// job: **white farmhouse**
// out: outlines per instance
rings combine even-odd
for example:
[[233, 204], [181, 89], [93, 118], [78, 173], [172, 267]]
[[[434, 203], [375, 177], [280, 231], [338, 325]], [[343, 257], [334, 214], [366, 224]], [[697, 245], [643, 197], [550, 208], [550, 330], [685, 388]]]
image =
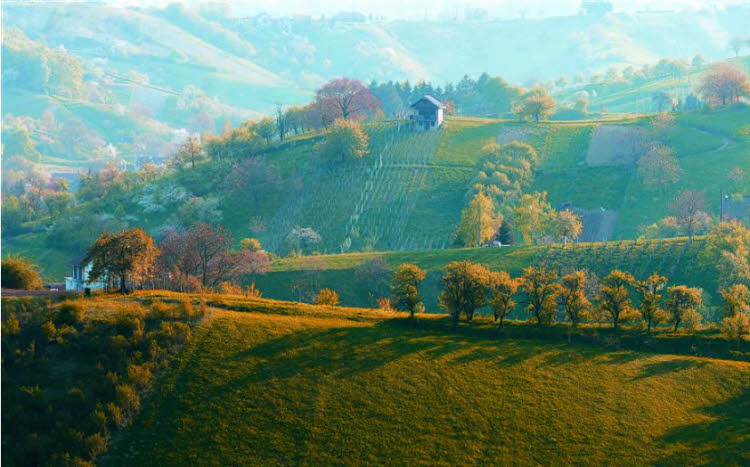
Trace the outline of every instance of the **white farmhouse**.
[[409, 116], [410, 123], [413, 130], [419, 131], [438, 130], [442, 123], [444, 118], [444, 112], [445, 106], [437, 99], [430, 95], [425, 95], [410, 106], [411, 112]]
[[83, 291], [87, 288], [94, 290], [105, 288], [106, 283], [103, 279], [90, 283], [88, 282], [89, 276], [92, 266], [90, 262], [85, 262], [85, 254], [72, 260], [69, 264], [73, 269], [73, 277], [65, 277], [65, 291]]

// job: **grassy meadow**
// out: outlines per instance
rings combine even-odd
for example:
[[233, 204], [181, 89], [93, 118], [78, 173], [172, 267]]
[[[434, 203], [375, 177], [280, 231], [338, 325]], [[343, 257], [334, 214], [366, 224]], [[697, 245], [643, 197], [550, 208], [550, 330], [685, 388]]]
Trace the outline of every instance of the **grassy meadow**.
[[132, 426], [115, 437], [101, 464], [205, 465], [291, 463], [316, 464], [413, 463], [440, 464], [510, 463], [517, 464], [650, 464], [737, 465], [749, 462], [750, 363], [744, 362], [621, 350], [615, 345], [568, 343], [564, 339], [504, 338], [464, 325], [451, 334], [443, 317], [420, 316], [416, 326], [391, 313], [223, 297], [208, 299], [226, 309], [209, 308], [209, 316], [197, 329], [175, 366], [158, 381]]

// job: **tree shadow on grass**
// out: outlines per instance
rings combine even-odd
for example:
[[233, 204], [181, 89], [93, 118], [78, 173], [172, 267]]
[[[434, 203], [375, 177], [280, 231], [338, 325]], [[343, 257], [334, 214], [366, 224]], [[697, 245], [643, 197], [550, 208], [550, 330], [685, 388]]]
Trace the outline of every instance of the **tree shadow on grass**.
[[416, 354], [429, 361], [441, 359], [455, 352], [459, 354], [448, 362], [463, 363], [485, 360], [494, 361], [501, 365], [515, 365], [539, 353], [539, 345], [522, 345], [516, 343], [443, 333], [436, 335], [398, 319], [380, 322], [372, 326], [343, 327], [327, 329], [305, 329], [268, 340], [237, 353], [226, 359], [228, 364], [248, 363], [243, 375], [226, 384], [214, 388], [215, 394], [229, 392], [249, 384], [300, 376], [346, 378], [375, 370], [401, 358]]
[[639, 374], [632, 379], [636, 380], [659, 376], [674, 372], [705, 366], [707, 362], [694, 359], [680, 358], [676, 358], [668, 360], [645, 364]]
[[720, 465], [750, 465], [750, 389], [745, 389], [740, 395], [713, 406], [703, 409], [702, 412], [713, 419], [694, 424], [677, 427], [670, 430], [661, 440], [666, 443], [679, 446], [679, 450], [668, 457], [660, 460], [657, 464], [675, 465], [701, 464]]

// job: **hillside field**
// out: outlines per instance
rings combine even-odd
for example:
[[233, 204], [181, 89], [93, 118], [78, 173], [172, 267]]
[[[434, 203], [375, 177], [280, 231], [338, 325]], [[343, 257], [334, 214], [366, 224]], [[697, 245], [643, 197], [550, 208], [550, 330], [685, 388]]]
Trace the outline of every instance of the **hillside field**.
[[445, 318], [421, 316], [416, 327], [394, 314], [357, 309], [333, 308], [265, 301], [229, 300], [212, 299], [226, 309], [211, 308], [210, 317], [200, 325], [175, 366], [159, 380], [133, 425], [112, 440], [102, 465], [143, 464], [182, 465], [200, 462], [207, 465], [289, 463], [320, 464], [383, 463], [472, 464], [477, 462], [527, 464], [648, 464], [739, 465], [749, 462], [750, 365], [746, 362], [628, 351], [604, 346], [524, 338], [497, 339], [493, 333], [481, 333], [482, 323], [448, 334]]
[[403, 263], [413, 263], [427, 270], [427, 277], [419, 289], [428, 312], [439, 312], [437, 298], [440, 291], [440, 278], [444, 268], [449, 262], [467, 260], [483, 264], [493, 270], [506, 270], [514, 277], [520, 276], [523, 268], [531, 265], [542, 266], [555, 270], [559, 274], [565, 274], [575, 269], [585, 269], [603, 278], [613, 269], [621, 269], [632, 273], [639, 279], [644, 279], [656, 271], [667, 276], [671, 284], [683, 284], [704, 288], [708, 294], [705, 298], [718, 305], [717, 272], [713, 266], [699, 261], [704, 240], [696, 239], [690, 244], [686, 238], [669, 239], [592, 243], [545, 246], [519, 246], [499, 248], [467, 248], [443, 250], [396, 252], [371, 252], [283, 258], [272, 262], [269, 273], [254, 278], [256, 284], [265, 297], [286, 300], [312, 300], [306, 293], [315, 294], [323, 287], [334, 289], [339, 295], [343, 304], [350, 306], [374, 306], [376, 298], [390, 295], [388, 287], [375, 288], [372, 282], [357, 275], [358, 269], [375, 258], [381, 258], [391, 270]]
[[[750, 192], [747, 179], [739, 183], [729, 183], [729, 172], [736, 166], [750, 174], [750, 107], [740, 106], [707, 113], [679, 114], [670, 128], [656, 132], [650, 126], [651, 117], [627, 116], [590, 121], [529, 123], [471, 118], [451, 118], [440, 132], [421, 134], [408, 133], [396, 120], [369, 125], [370, 154], [358, 161], [334, 164], [321, 161], [315, 145], [319, 136], [303, 135], [259, 158], [270, 169], [268, 182], [238, 185], [230, 183], [235, 166], [225, 163], [207, 163], [174, 174], [129, 192], [77, 206], [71, 216], [93, 212], [115, 215], [122, 222], [143, 227], [157, 236], [188, 221], [174, 214], [192, 198], [215, 206], [206, 217], [229, 228], [236, 240], [250, 236], [258, 237], [267, 250], [284, 255], [291, 250], [286, 236], [294, 225], [316, 229], [323, 240], [312, 247], [319, 253], [339, 253], [347, 251], [445, 249], [453, 246], [452, 236], [475, 179], [482, 146], [492, 139], [504, 144], [516, 139], [530, 143], [540, 154], [541, 162], [527, 191], [546, 191], [553, 208], [566, 202], [591, 215], [592, 225], [584, 215], [583, 241], [635, 239], [642, 228], [668, 215], [670, 203], [681, 189], [698, 189], [706, 195], [708, 214], [719, 216], [719, 194]], [[619, 152], [621, 137], [641, 133], [646, 141], [656, 140], [673, 147], [681, 166], [680, 180], [663, 188], [663, 193], [645, 187], [638, 177], [635, 159]], [[55, 246], [46, 241], [47, 233], [38, 231], [4, 239], [7, 250], [24, 253], [39, 261], [47, 275], [59, 275], [66, 268], [53, 261]], [[180, 199], [171, 198], [176, 190], [183, 192]], [[597, 218], [608, 218], [608, 224], [599, 224]]]

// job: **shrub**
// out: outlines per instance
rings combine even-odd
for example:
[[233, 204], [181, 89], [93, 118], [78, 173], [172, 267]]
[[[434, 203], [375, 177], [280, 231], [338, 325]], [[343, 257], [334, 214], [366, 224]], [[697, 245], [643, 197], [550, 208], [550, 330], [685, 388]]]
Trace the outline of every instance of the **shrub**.
[[57, 316], [57, 323], [60, 324], [78, 325], [83, 322], [85, 315], [85, 308], [79, 303], [67, 301], [60, 305]]
[[684, 329], [691, 333], [696, 331], [701, 328], [702, 318], [701, 314], [696, 310], [689, 310], [684, 316], [682, 322]]
[[149, 319], [160, 320], [169, 319], [173, 317], [173, 313], [171, 307], [165, 303], [159, 300], [154, 300], [151, 304], [147, 316]]
[[339, 304], [339, 298], [338, 294], [334, 291], [328, 288], [325, 288], [320, 290], [316, 298], [316, 305], [325, 305], [334, 306]]
[[128, 379], [139, 388], [144, 388], [150, 383], [152, 376], [150, 369], [145, 365], [130, 364], [127, 368]]
[[179, 322], [161, 322], [161, 336], [166, 338], [174, 344], [181, 345], [185, 343], [190, 339], [191, 333], [189, 326], [187, 324]]
[[239, 296], [243, 295], [243, 291], [242, 286], [225, 281], [220, 283], [219, 288], [220, 293], [228, 295], [235, 295]]
[[139, 316], [123, 311], [119, 311], [115, 317], [115, 326], [116, 332], [126, 337], [129, 336], [135, 338], [137, 338], [143, 335], [144, 325], [142, 320]]
[[82, 405], [85, 401], [85, 395], [81, 389], [77, 387], [74, 387], [68, 390], [69, 401], [76, 405]]
[[107, 424], [107, 418], [106, 414], [100, 404], [98, 404], [97, 408], [91, 413], [90, 418], [91, 423], [97, 431], [102, 431], [106, 430]]
[[140, 407], [140, 399], [134, 387], [129, 384], [120, 384], [115, 387], [115, 396], [118, 404], [122, 409], [122, 411], [129, 419], [137, 412]]
[[151, 338], [148, 342], [148, 354], [151, 360], [158, 361], [164, 353], [164, 350], [155, 339]]
[[15, 313], [11, 312], [7, 320], [2, 323], [2, 337], [6, 338], [10, 336], [16, 335], [20, 333], [20, 323]]
[[115, 427], [119, 428], [125, 426], [125, 421], [122, 410], [118, 405], [112, 402], [108, 402], [106, 406], [107, 417], [111, 424]]
[[317, 148], [323, 159], [331, 161], [344, 161], [348, 159], [357, 159], [362, 157], [368, 153], [368, 148], [369, 140], [358, 121], [341, 119], [337, 119], [328, 131], [323, 142], [319, 143]]
[[107, 441], [105, 437], [100, 433], [95, 433], [85, 438], [84, 443], [87, 452], [90, 458], [95, 458], [105, 452], [107, 448]]
[[376, 301], [377, 306], [379, 310], [386, 311], [392, 311], [391, 299], [387, 297], [382, 297], [384, 298], [378, 298]]
[[254, 282], [249, 286], [247, 287], [245, 291], [245, 295], [250, 298], [261, 298], [262, 295], [259, 289], [256, 287]]
[[722, 327], [724, 331], [729, 339], [739, 341], [744, 336], [750, 334], [750, 315], [747, 313], [737, 313], [739, 314], [722, 319]]
[[184, 319], [190, 319], [194, 316], [195, 312], [192, 302], [189, 298], [183, 298], [180, 302], [177, 308], [178, 313], [178, 317]]
[[240, 245], [243, 250], [254, 252], [260, 251], [262, 248], [261, 244], [259, 240], [255, 238], [245, 238], [240, 241]]
[[56, 328], [53, 322], [51, 321], [46, 321], [46, 322], [42, 324], [41, 328], [43, 335], [48, 339], [46, 340], [50, 341], [54, 340], [56, 332]]
[[1, 282], [2, 288], [6, 288], [28, 290], [36, 290], [42, 288], [42, 280], [37, 270], [35, 265], [25, 258], [18, 256], [7, 256], [1, 263]]

